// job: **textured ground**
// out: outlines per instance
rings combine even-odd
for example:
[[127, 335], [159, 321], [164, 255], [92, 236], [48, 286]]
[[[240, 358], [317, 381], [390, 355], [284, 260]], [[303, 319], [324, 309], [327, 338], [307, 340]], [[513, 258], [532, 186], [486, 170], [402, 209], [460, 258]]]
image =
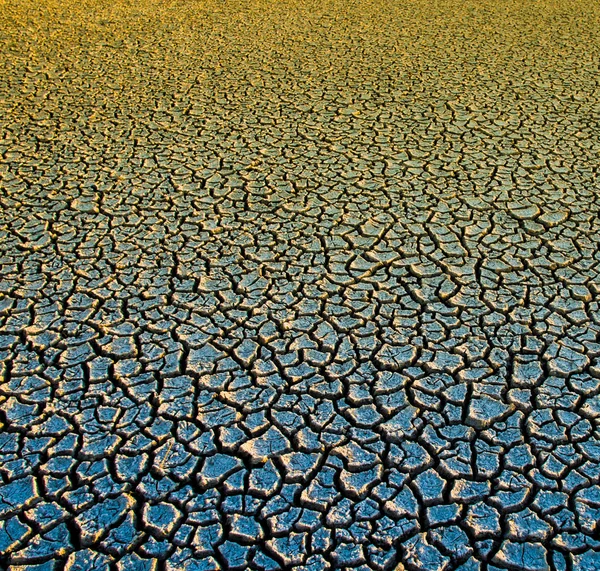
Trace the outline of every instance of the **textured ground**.
[[600, 6], [594, 1], [457, 0], [99, 1], [0, 0], [0, 569], [116, 571], [242, 569], [467, 571], [600, 569]]

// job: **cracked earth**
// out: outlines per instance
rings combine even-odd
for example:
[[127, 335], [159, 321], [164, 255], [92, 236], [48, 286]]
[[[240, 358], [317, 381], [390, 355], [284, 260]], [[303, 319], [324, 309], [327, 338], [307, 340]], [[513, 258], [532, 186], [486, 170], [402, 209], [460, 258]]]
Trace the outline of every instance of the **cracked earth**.
[[600, 567], [600, 84], [600, 11], [595, 1], [345, 0], [100, 1], [0, 0], [0, 568], [15, 571], [206, 571], [217, 570], [598, 571]]

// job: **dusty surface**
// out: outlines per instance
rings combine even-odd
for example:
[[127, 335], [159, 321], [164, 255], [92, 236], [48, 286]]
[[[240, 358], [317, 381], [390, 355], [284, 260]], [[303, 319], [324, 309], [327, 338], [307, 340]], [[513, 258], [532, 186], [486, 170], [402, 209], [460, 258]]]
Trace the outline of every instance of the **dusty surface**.
[[0, 1], [0, 568], [41, 570], [396, 569], [435, 571], [600, 569], [600, 364], [599, 13], [596, 1], [242, 1], [121, 2]]

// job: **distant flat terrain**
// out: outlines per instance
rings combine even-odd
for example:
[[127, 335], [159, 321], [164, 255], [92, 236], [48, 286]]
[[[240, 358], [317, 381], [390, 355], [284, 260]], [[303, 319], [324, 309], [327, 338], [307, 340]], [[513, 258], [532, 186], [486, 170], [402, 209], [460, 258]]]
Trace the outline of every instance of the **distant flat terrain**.
[[600, 3], [588, 0], [214, 0], [200, 1], [0, 0], [0, 569], [11, 571], [207, 571], [219, 570], [600, 571]]

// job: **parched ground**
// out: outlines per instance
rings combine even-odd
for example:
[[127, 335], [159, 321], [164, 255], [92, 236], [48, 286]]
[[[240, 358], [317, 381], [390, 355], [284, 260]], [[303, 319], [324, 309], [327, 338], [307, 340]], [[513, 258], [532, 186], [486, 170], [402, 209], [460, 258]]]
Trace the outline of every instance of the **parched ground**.
[[410, 571], [596, 571], [600, 570], [600, 6], [595, 0], [129, 0], [0, 0], [0, 568], [15, 571], [405, 570]]

